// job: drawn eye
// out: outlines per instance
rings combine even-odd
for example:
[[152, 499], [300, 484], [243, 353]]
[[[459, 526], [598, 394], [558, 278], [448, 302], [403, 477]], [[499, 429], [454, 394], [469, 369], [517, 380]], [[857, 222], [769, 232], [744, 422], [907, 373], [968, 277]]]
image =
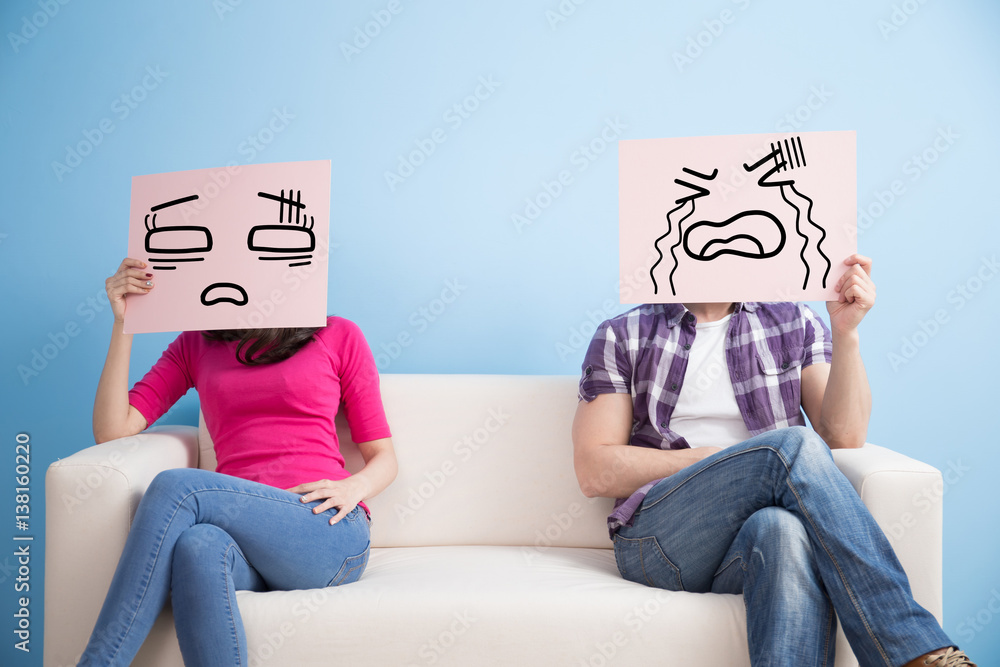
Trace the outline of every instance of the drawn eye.
[[292, 227], [285, 225], [260, 225], [251, 229], [248, 238], [248, 249], [255, 251], [289, 253], [312, 252], [315, 248], [315, 237], [312, 230], [299, 227]]
[[197, 252], [206, 252], [211, 250], [213, 246], [212, 236], [208, 228], [197, 226], [174, 226], [153, 229], [148, 231], [145, 238], [146, 251], [153, 253], [175, 254]]

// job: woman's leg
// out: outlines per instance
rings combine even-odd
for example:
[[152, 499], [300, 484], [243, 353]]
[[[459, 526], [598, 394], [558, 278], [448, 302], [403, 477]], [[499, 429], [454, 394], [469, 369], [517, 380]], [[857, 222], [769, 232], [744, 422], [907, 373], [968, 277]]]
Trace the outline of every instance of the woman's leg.
[[170, 590], [175, 545], [183, 533], [196, 524], [212, 524], [230, 535], [269, 589], [285, 590], [322, 587], [356, 580], [367, 561], [368, 525], [362, 510], [358, 509], [331, 527], [327, 521], [336, 513], [333, 509], [316, 516], [311, 509], [320, 503], [301, 504], [298, 494], [225, 475], [196, 469], [179, 469], [162, 472], [152, 481], [139, 507], [97, 623], [80, 665], [128, 665], [146, 637]]
[[798, 427], [767, 432], [705, 459], [656, 484], [647, 495], [633, 523], [620, 529], [615, 541], [619, 567], [626, 578], [672, 590], [711, 591], [714, 578], [744, 524], [756, 511], [772, 506], [786, 509], [798, 518], [809, 537], [822, 583], [834, 606], [860, 664], [896, 667], [929, 651], [952, 644], [931, 614], [914, 602], [905, 575], [889, 543], [849, 482], [836, 467], [827, 445], [810, 429]]
[[757, 511], [743, 524], [713, 581], [711, 592], [743, 594], [747, 615], [747, 632], [753, 665], [779, 664], [826, 667], [834, 664], [836, 615], [821, 581], [812, 546], [802, 522], [791, 512], [777, 507], [769, 507]]
[[242, 551], [230, 535], [219, 527], [209, 524], [196, 524], [180, 534], [174, 549], [171, 572], [171, 597], [175, 626], [185, 665], [191, 667], [202, 665], [247, 665], [248, 655], [247, 643], [236, 598], [236, 590], [266, 591], [267, 586], [260, 574], [250, 565]]

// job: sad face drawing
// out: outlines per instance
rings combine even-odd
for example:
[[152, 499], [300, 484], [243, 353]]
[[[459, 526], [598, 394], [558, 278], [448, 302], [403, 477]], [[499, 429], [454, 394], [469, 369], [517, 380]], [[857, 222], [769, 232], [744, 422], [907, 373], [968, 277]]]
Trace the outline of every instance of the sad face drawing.
[[[315, 320], [325, 321], [329, 179], [320, 175], [308, 179], [259, 174], [262, 168], [288, 167], [284, 164], [245, 167], [224, 188], [170, 183], [155, 189], [169, 194], [167, 198], [150, 204], [141, 217], [141, 230], [133, 219], [129, 245], [142, 243], [137, 256], [154, 270], [159, 302], [147, 309], [146, 299], [131, 301], [125, 319], [140, 327], [167, 330], [308, 326]], [[179, 172], [157, 176], [190, 182], [186, 175], [199, 172]], [[274, 188], [273, 182], [298, 182], [292, 189]], [[320, 165], [329, 175], [329, 162], [288, 164]], [[314, 277], [320, 267], [322, 276]]]

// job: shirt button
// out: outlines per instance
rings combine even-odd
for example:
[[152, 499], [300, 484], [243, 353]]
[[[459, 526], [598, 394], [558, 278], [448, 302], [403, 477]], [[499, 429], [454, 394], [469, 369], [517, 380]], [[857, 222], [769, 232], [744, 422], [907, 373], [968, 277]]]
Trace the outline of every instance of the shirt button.
[[585, 375], [587, 376], [591, 375], [592, 371], [592, 367], [591, 366], [587, 366], [585, 370]]
[[667, 421], [666, 423], [665, 421], [660, 423], [660, 427], [664, 429], [668, 428], [667, 427]]
[[782, 369], [786, 369], [789, 367], [789, 363], [788, 362], [784, 362], [782, 365]]
[[691, 346], [690, 344], [684, 344], [683, 347], [684, 350], [690, 350]]
[[678, 388], [678, 387], [677, 383], [674, 383], [670, 385], [672, 390], [677, 390]]

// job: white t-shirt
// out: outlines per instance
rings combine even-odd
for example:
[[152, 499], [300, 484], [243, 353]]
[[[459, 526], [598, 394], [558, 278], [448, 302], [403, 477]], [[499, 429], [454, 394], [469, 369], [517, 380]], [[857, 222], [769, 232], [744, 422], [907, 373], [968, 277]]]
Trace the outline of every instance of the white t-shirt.
[[670, 429], [684, 437], [691, 447], [714, 446], [723, 448], [748, 440], [751, 435], [744, 422], [737, 404], [725, 356], [725, 342], [732, 313], [719, 321], [697, 324], [695, 338], [689, 351], [689, 359], [678, 400], [670, 420]]

